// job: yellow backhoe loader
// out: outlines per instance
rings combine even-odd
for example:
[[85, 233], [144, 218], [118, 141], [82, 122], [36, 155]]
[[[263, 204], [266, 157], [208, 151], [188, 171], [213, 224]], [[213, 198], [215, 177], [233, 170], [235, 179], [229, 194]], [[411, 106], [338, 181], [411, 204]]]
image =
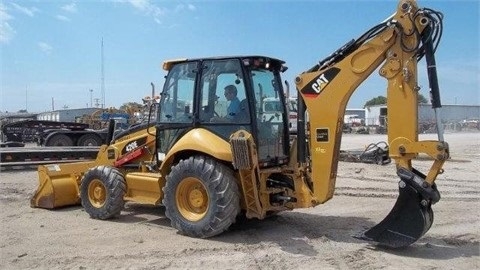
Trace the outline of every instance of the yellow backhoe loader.
[[[419, 8], [414, 0], [400, 0], [395, 14], [345, 45], [295, 79], [299, 105], [297, 139], [290, 143], [287, 109], [281, 75], [287, 68], [282, 60], [264, 56], [243, 56], [172, 60], [164, 62], [163, 67], [168, 72], [155, 116], [155, 125], [119, 136], [101, 149], [95, 162], [39, 166], [40, 187], [32, 199], [32, 207], [53, 208], [81, 203], [91, 218], [107, 219], [120, 214], [126, 201], [163, 206], [172, 226], [185, 235], [204, 238], [220, 234], [229, 228], [239, 215], [260, 219], [280, 211], [311, 207], [324, 203], [333, 198], [345, 110], [348, 100], [357, 87], [378, 68], [380, 76], [386, 78], [388, 105], [388, 140], [390, 157], [395, 163], [399, 180], [399, 196], [393, 209], [383, 221], [364, 233], [360, 238], [391, 247], [403, 247], [413, 243], [428, 231], [433, 221], [432, 205], [441, 199], [435, 181], [449, 155], [449, 146], [444, 140], [440, 117], [438, 117], [438, 141], [419, 141], [417, 129], [417, 100], [419, 88], [417, 78], [417, 61], [426, 58], [433, 108], [437, 114], [441, 106], [434, 54], [442, 34], [442, 13], [426, 8]], [[432, 158], [432, 166], [425, 175], [413, 167], [412, 162], [420, 152]], [[275, 115], [264, 111], [264, 103], [270, 99], [281, 99]]]

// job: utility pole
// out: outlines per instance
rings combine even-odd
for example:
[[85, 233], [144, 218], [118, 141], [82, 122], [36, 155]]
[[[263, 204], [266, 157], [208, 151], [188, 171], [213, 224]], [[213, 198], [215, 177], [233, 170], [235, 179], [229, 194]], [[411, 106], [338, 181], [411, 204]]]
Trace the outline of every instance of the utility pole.
[[103, 109], [105, 105], [105, 90], [104, 65], [104, 53], [103, 38], [102, 36], [101, 45], [101, 108]]
[[[90, 93], [90, 107], [93, 107], [93, 89], [89, 89]], [[87, 106], [88, 108], [88, 105]]]
[[28, 112], [28, 87], [26, 84], [25, 91], [25, 112]]

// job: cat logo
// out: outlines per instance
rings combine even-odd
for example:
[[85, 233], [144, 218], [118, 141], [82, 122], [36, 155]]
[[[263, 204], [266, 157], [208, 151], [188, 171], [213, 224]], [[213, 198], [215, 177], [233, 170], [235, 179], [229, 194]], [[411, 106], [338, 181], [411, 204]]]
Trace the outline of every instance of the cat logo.
[[325, 76], [325, 74], [322, 74], [321, 76], [317, 78], [317, 80], [313, 83], [311, 87], [313, 91], [314, 91], [319, 94], [324, 87], [329, 83], [329, 81]]
[[323, 73], [318, 76], [308, 84], [306, 86], [302, 91], [305, 97], [311, 97], [313, 98], [318, 96], [329, 84], [336, 76], [340, 71], [340, 69], [335, 67], [332, 67]]

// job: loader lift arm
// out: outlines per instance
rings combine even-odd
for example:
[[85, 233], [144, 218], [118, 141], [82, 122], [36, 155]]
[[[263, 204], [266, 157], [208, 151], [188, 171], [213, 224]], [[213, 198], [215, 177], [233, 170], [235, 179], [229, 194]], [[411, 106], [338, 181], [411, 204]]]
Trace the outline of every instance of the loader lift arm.
[[[433, 220], [432, 204], [437, 202], [440, 197], [434, 182], [449, 154], [448, 144], [443, 140], [443, 132], [439, 127], [439, 141], [419, 141], [417, 128], [418, 116], [418, 99], [417, 62], [425, 56], [427, 63], [430, 92], [434, 109], [441, 107], [439, 90], [436, 74], [434, 54], [442, 33], [442, 14], [430, 9], [419, 9], [413, 0], [403, 0], [398, 3], [397, 11], [394, 15], [368, 31], [358, 39], [349, 42], [331, 55], [296, 78], [296, 86], [301, 96], [299, 108], [304, 105], [309, 114], [310, 131], [308, 140], [310, 152], [309, 159], [298, 159], [311, 168], [310, 176], [314, 197], [320, 204], [330, 199], [333, 195], [338, 164], [344, 115], [348, 100], [360, 84], [379, 67], [379, 75], [387, 79], [388, 135], [388, 142], [390, 146], [390, 157], [396, 162], [397, 172], [401, 179], [399, 185], [400, 195], [395, 206], [387, 217], [379, 224], [363, 234], [362, 239], [371, 240], [390, 247], [406, 246], [416, 241], [429, 229]], [[412, 161], [420, 152], [430, 156], [434, 161], [430, 171], [425, 175], [413, 168]], [[306, 140], [299, 137], [299, 143]], [[437, 124], [441, 123], [441, 119], [437, 119]]]

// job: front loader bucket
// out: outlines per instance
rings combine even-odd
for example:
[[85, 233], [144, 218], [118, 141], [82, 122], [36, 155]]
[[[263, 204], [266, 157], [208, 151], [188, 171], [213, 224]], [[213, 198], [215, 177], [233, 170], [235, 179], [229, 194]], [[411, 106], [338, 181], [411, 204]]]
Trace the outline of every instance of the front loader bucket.
[[66, 206], [80, 204], [79, 190], [79, 186], [82, 176], [89, 168], [94, 166], [94, 162], [80, 162], [76, 163], [43, 165], [38, 166], [39, 185], [31, 199], [31, 207], [34, 207], [50, 209]]
[[384, 220], [364, 233], [359, 238], [363, 240], [372, 241], [376, 242], [380, 245], [392, 248], [397, 248], [409, 246], [416, 241], [426, 233], [432, 225], [434, 217], [431, 204], [439, 200], [439, 195], [435, 185], [429, 186], [425, 184], [422, 188], [415, 184], [423, 176], [415, 170], [411, 172], [405, 170], [398, 172], [402, 179], [399, 185], [399, 196], [393, 208]]

